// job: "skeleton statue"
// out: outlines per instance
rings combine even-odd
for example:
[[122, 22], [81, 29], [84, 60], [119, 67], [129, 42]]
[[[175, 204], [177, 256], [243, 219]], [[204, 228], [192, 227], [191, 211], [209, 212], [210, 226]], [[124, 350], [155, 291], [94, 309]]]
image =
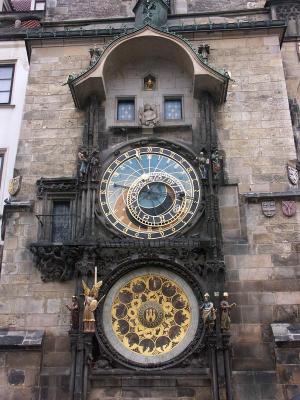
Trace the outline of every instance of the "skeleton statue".
[[220, 305], [221, 309], [221, 327], [222, 331], [229, 331], [230, 329], [231, 323], [230, 312], [231, 308], [236, 307], [236, 303], [229, 304], [228, 299], [228, 294], [229, 293], [225, 292], [223, 294], [223, 300], [222, 300]]
[[199, 157], [197, 157], [198, 163], [199, 161], [199, 166], [200, 174], [202, 179], [206, 179], [208, 178], [209, 160], [205, 155], [204, 152], [200, 152]]
[[207, 292], [204, 296], [204, 301], [200, 309], [202, 312], [202, 316], [205, 327], [211, 332], [212, 332], [215, 325], [216, 317], [216, 311], [213, 304], [209, 299], [210, 296]]
[[84, 181], [87, 175], [88, 171], [88, 155], [86, 151], [79, 151], [78, 154], [78, 159], [80, 163], [79, 176], [81, 181]]

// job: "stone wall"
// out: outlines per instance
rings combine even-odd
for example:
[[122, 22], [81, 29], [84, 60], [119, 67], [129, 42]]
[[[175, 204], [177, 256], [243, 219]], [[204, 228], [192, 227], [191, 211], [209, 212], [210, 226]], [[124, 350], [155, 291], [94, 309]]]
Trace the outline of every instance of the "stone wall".
[[[92, 19], [101, 18], [132, 17], [134, 16], [132, 11], [137, 0], [101, 0], [101, 2], [93, 1], [79, 2], [81, 1], [57, 0], [56, 4], [53, 8], [53, 2], [49, 2], [47, 15], [48, 19], [55, 20], [68, 20], [77, 19], [88, 18]], [[172, 13], [178, 14], [183, 13], [210, 12], [234, 10], [245, 9], [252, 9], [264, 7], [265, 3], [265, 0], [222, 0], [215, 1], [207, 0], [175, 0], [171, 1], [171, 7]]]
[[0, 352], [0, 394], [2, 399], [32, 399], [37, 400], [39, 395], [40, 368], [41, 358], [41, 352], [31, 351], [11, 351], [7, 351]]
[[[278, 38], [274, 36], [249, 36], [247, 37], [210, 38], [206, 40], [212, 47], [211, 61], [220, 67], [227, 67], [232, 74], [227, 103], [219, 107], [217, 116], [221, 147], [224, 152], [227, 176], [232, 185], [221, 190], [221, 205], [228, 273], [227, 287], [238, 307], [233, 312], [233, 365], [237, 399], [245, 400], [254, 398], [268, 400], [276, 398], [283, 399], [281, 389], [276, 394], [268, 392], [267, 377], [274, 384], [275, 361], [273, 356], [269, 325], [273, 320], [297, 319], [299, 314], [299, 274], [298, 269], [299, 215], [289, 218], [283, 216], [277, 203], [277, 215], [270, 220], [263, 216], [259, 204], [246, 204], [240, 194], [250, 191], [277, 191], [290, 189], [285, 170], [287, 160], [295, 158], [295, 152], [284, 73]], [[88, 49], [96, 43], [88, 42], [80, 45], [40, 48], [33, 49], [22, 132], [19, 147], [16, 167], [24, 177], [19, 199], [36, 200], [36, 180], [41, 177], [75, 176], [77, 147], [80, 143], [84, 122], [84, 113], [76, 110], [67, 86], [63, 86], [68, 74], [85, 68], [89, 62]], [[65, 284], [41, 282], [39, 273], [33, 265], [33, 258], [27, 247], [30, 243], [36, 241], [38, 221], [33, 214], [15, 213], [9, 220], [3, 256], [3, 268], [1, 276], [0, 319], [2, 326], [12, 328], [44, 328], [46, 333], [43, 366], [45, 376], [55, 374], [57, 367], [69, 367], [70, 355], [67, 335], [69, 318], [64, 304], [69, 302], [74, 292], [73, 282]], [[42, 212], [37, 201], [34, 212], [38, 214]], [[195, 41], [195, 45], [202, 43], [202, 38]], [[45, 388], [50, 386], [46, 383], [48, 378], [44, 378]], [[64, 369], [61, 376], [68, 375]]]
[[203, 12], [220, 11], [231, 10], [248, 9], [252, 9], [262, 7], [266, 4], [264, 0], [251, 0], [253, 1], [245, 0], [219, 0], [212, 2], [209, 0], [186, 0], [187, 6], [187, 12]]

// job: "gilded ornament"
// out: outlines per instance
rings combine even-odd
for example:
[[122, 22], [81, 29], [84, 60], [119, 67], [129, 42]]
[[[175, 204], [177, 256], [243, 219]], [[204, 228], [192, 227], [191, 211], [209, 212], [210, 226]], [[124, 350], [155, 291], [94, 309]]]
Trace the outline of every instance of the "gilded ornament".
[[91, 290], [82, 279], [82, 282], [84, 293], [85, 299], [84, 303], [83, 324], [83, 331], [86, 333], [91, 333], [95, 332], [95, 317], [94, 313], [96, 310], [100, 302], [103, 300], [104, 296], [99, 300], [98, 299], [100, 289], [102, 285], [102, 281], [97, 282], [97, 267], [95, 267], [95, 281]]
[[21, 188], [22, 178], [22, 176], [18, 176], [13, 178], [9, 181], [8, 190], [8, 192], [11, 197], [12, 195], [12, 197], [17, 195]]
[[113, 302], [111, 311], [113, 331], [123, 346], [135, 353], [151, 357], [170, 352], [182, 341], [186, 334], [190, 325], [192, 316], [188, 299], [185, 293], [177, 283], [164, 276], [152, 275], [139, 276], [124, 284], [118, 292]]

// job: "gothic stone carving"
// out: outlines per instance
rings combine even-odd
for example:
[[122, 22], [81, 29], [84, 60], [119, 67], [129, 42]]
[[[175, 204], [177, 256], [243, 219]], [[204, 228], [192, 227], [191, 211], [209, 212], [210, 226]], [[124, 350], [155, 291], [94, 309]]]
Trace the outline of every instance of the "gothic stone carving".
[[75, 268], [75, 264], [77, 260], [81, 255], [82, 248], [74, 246], [58, 246], [52, 245], [32, 244], [30, 247], [31, 252], [35, 255], [36, 259], [36, 266], [41, 273], [41, 277], [42, 281], [46, 282], [55, 281], [65, 281], [69, 280], [73, 278]]
[[159, 124], [159, 120], [157, 108], [155, 105], [145, 104], [143, 108], [142, 106], [139, 111], [139, 120], [141, 125], [147, 127], [153, 127], [158, 125]]

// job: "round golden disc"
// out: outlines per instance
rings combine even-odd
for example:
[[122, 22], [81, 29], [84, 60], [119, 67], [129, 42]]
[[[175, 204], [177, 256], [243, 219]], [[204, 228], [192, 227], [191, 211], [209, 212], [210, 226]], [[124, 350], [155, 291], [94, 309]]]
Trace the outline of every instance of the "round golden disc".
[[150, 357], [157, 356], [170, 352], [184, 339], [191, 324], [191, 309], [188, 298], [186, 294], [177, 282], [173, 281], [167, 276], [151, 274], [147, 275], [138, 276], [123, 285], [118, 291], [113, 301], [111, 310], [112, 324], [113, 331], [121, 344], [126, 348], [137, 354]]

